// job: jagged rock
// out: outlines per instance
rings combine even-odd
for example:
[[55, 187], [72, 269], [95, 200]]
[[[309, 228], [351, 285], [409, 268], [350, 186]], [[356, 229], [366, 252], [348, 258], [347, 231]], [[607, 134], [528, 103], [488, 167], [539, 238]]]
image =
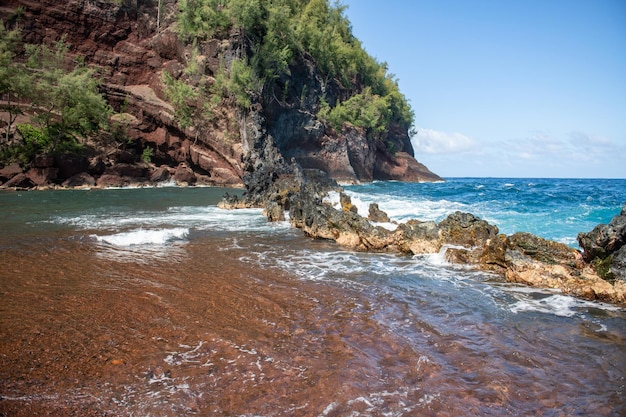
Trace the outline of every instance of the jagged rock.
[[79, 173], [71, 177], [63, 182], [62, 185], [65, 187], [92, 187], [96, 185], [96, 181], [93, 176], [85, 172]]
[[354, 213], [358, 213], [358, 208], [352, 204], [350, 196], [342, 192], [340, 194], [340, 205], [343, 211], [349, 211]]
[[32, 181], [25, 173], [21, 173], [14, 176], [2, 185], [2, 188], [13, 188], [26, 189], [34, 187], [35, 184]]
[[558, 264], [565, 265], [569, 267], [576, 268], [580, 266], [581, 257], [578, 251], [562, 243], [552, 241], [527, 233], [515, 233], [507, 238], [506, 243], [507, 251], [517, 251], [536, 260], [540, 261], [547, 264]]
[[5, 182], [11, 179], [17, 175], [23, 173], [23, 170], [19, 164], [20, 163], [14, 162], [0, 169], [0, 183]]
[[387, 213], [381, 210], [380, 209], [377, 203], [371, 203], [369, 207], [369, 211], [368, 220], [378, 223], [389, 223], [390, 221], [389, 217], [388, 217]]
[[506, 251], [505, 258], [507, 266], [506, 275], [506, 281], [537, 287], [560, 289], [563, 293], [591, 300], [598, 300], [611, 302], [622, 303], [626, 300], [623, 285], [613, 285], [607, 281], [600, 278], [590, 269], [575, 269], [562, 264], [542, 262], [517, 250]]
[[613, 218], [608, 225], [602, 224], [595, 227], [591, 232], [578, 234], [578, 240], [580, 245], [583, 250], [583, 256], [589, 263], [596, 258], [604, 259], [620, 249], [626, 242], [626, 205], [621, 209], [621, 213]]
[[469, 247], [480, 246], [484, 246], [486, 242], [495, 237], [498, 233], [498, 228], [479, 218], [469, 213], [464, 213], [457, 211], [446, 218], [438, 225], [440, 237], [445, 243]]
[[612, 254], [612, 259], [610, 265], [610, 273], [612, 274], [612, 278], [616, 280], [620, 280], [626, 282], [626, 244], [618, 250]]
[[49, 185], [57, 180], [59, 169], [57, 168], [43, 167], [45, 168], [37, 167], [32, 167], [26, 174], [31, 180], [35, 186]]
[[499, 234], [494, 238], [487, 242], [478, 261], [482, 268], [488, 270], [492, 270], [496, 272], [503, 273], [506, 269], [506, 264], [505, 255], [507, 247], [507, 236], [503, 234]]
[[264, 210], [264, 214], [267, 218], [269, 222], [285, 221], [285, 214], [283, 208], [278, 203], [274, 202], [270, 202]]
[[433, 253], [438, 252], [441, 246], [437, 224], [431, 221], [408, 220], [406, 223], [400, 224], [394, 233], [395, 244], [399, 251], [416, 255], [420, 254]]
[[150, 181], [155, 183], [160, 182], [164, 182], [168, 181], [171, 177], [171, 175], [168, 168], [164, 166], [161, 166], [154, 171], [150, 177]]

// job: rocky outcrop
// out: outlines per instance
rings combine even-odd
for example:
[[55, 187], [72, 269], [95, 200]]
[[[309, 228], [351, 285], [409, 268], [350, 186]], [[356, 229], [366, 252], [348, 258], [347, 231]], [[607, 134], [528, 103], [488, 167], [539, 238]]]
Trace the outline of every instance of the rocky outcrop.
[[578, 234], [578, 242], [583, 250], [582, 254], [585, 260], [595, 265], [602, 277], [610, 281], [617, 280], [626, 281], [626, 204], [619, 214], [612, 219], [609, 224], [601, 224], [595, 227], [591, 232]]
[[[528, 233], [517, 233], [510, 236], [500, 234], [497, 227], [469, 213], [455, 212], [440, 222], [411, 220], [398, 225], [395, 229], [382, 227], [371, 222], [388, 221], [388, 216], [375, 205], [370, 206], [369, 220], [361, 216], [348, 198], [335, 183], [325, 180], [322, 171], [303, 170], [295, 161], [290, 166], [278, 161], [284, 174], [264, 179], [254, 189], [254, 197], [247, 190], [242, 199], [230, 198], [220, 203], [222, 208], [237, 208], [255, 206], [265, 207], [265, 212], [269, 220], [274, 221], [284, 219], [283, 211], [288, 210], [290, 223], [310, 237], [333, 240], [342, 246], [355, 250], [399, 253], [413, 255], [443, 253], [449, 262], [469, 265], [498, 274], [509, 282], [544, 288], [560, 289], [563, 293], [583, 298], [625, 304], [626, 300], [626, 285], [623, 279], [606, 280], [601, 277], [596, 263], [586, 261], [580, 252], [566, 245], [541, 238]], [[623, 235], [623, 211], [610, 225], [596, 228], [590, 237], [584, 236], [583, 240], [593, 242], [594, 253], [609, 253], [613, 268], [624, 270], [626, 250], [615, 244]], [[337, 209], [324, 201], [329, 191], [340, 192], [340, 203]]]

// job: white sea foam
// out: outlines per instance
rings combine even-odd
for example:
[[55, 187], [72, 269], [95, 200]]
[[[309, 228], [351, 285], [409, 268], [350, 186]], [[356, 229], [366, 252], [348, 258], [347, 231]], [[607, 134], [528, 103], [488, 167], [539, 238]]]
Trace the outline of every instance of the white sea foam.
[[139, 245], [162, 245], [174, 240], [180, 240], [186, 238], [190, 230], [186, 228], [162, 229], [152, 230], [139, 228], [135, 230], [109, 235], [92, 235], [98, 241], [121, 247], [125, 247]]
[[[345, 193], [351, 197], [352, 204], [356, 206], [360, 214], [366, 216], [369, 212], [369, 205], [372, 203], [377, 203], [380, 209], [388, 214], [391, 220], [398, 222], [403, 222], [410, 219], [416, 219], [424, 221], [440, 221], [450, 214], [456, 211], [473, 211], [470, 207], [464, 203], [449, 201], [444, 199], [436, 200], [421, 200], [414, 198], [396, 196], [385, 194], [368, 194], [349, 190]], [[335, 202], [334, 198], [328, 201]]]
[[517, 293], [519, 300], [510, 306], [510, 310], [514, 313], [527, 312], [537, 312], [556, 315], [563, 317], [570, 317], [581, 314], [587, 309], [592, 308], [610, 311], [620, 311], [619, 307], [603, 303], [588, 301], [565, 295], [552, 293], [547, 290], [539, 290], [534, 288], [514, 287], [510, 287], [508, 291]]
[[134, 228], [141, 228], [151, 230], [157, 229], [180, 228], [203, 230], [243, 231], [272, 231], [289, 228], [289, 224], [285, 222], [269, 223], [263, 215], [261, 209], [224, 210], [213, 206], [201, 207], [189, 206], [173, 207], [163, 211], [138, 211], [130, 213], [126, 212], [105, 215], [93, 214], [88, 214], [72, 217], [59, 217], [51, 219], [53, 223], [68, 225], [78, 229], [89, 230], [95, 229], [110, 232]]

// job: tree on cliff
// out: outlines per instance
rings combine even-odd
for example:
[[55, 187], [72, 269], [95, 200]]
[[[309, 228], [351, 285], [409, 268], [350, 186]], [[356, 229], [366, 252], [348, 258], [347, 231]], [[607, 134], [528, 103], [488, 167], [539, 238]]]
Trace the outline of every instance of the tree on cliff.
[[7, 30], [3, 22], [0, 20], [0, 111], [7, 113], [5, 137], [5, 142], [9, 142], [12, 132], [12, 127], [18, 115], [22, 113], [20, 106], [20, 100], [25, 94], [29, 85], [28, 80], [18, 66], [13, 64], [20, 39], [20, 35], [19, 30]]
[[0, 90], [5, 110], [9, 115], [7, 130], [7, 140], [11, 132], [11, 127], [17, 115], [26, 111], [35, 125], [17, 126], [23, 139], [22, 143], [6, 144], [1, 156], [6, 160], [17, 160], [26, 164], [37, 153], [60, 153], [77, 151], [80, 147], [77, 137], [84, 137], [106, 126], [111, 109], [98, 91], [98, 79], [95, 72], [78, 63], [72, 70], [67, 70], [67, 46], [63, 40], [57, 42], [51, 49], [45, 45], [24, 45], [25, 53], [28, 58], [26, 63], [18, 62], [15, 57], [16, 46], [20, 38], [18, 31], [7, 31], [0, 24]]
[[[413, 121], [414, 115], [407, 100], [399, 91], [397, 80], [387, 72], [386, 64], [378, 62], [364, 50], [359, 40], [353, 36], [350, 23], [344, 15], [345, 7], [336, 1], [332, 6], [328, 0], [180, 0], [177, 30], [180, 36], [188, 41], [201, 42], [214, 38], [226, 38], [235, 28], [245, 40], [242, 46], [246, 56], [236, 56], [230, 60], [228, 67], [230, 81], [224, 84], [232, 96], [238, 95], [237, 104], [250, 106], [250, 100], [241, 99], [242, 91], [262, 98], [266, 101], [279, 100], [290, 87], [291, 74], [294, 68], [306, 62], [313, 62], [325, 85], [335, 92], [329, 97], [317, 97], [318, 118], [340, 130], [344, 122], [366, 129], [369, 135], [381, 140], [393, 124], [407, 132]], [[302, 96], [306, 96], [306, 90], [302, 86]], [[358, 111], [363, 102], [367, 107]]]

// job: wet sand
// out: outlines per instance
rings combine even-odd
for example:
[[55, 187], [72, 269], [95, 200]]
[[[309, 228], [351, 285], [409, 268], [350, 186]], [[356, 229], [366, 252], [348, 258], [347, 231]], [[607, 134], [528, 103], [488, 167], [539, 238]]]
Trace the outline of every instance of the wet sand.
[[213, 239], [199, 240], [186, 246], [176, 259], [126, 260], [122, 262], [95, 255], [91, 244], [65, 238], [53, 249], [34, 251], [31, 245], [3, 253], [1, 260], [0, 309], [0, 416], [193, 415], [339, 415], [355, 411], [367, 412], [375, 399], [378, 409], [401, 412], [403, 405], [399, 398], [418, 405], [423, 393], [417, 391], [391, 395], [400, 387], [416, 386], [430, 372], [418, 361], [421, 356], [380, 328], [360, 294], [320, 284], [298, 281], [275, 270], [261, 270], [235, 260], [237, 253], [222, 251], [222, 242]]
[[384, 287], [304, 280], [277, 269], [257, 266], [248, 248], [302, 245], [305, 238], [237, 236], [219, 233], [197, 235], [187, 241], [169, 244], [165, 251], [114, 247], [97, 243], [88, 232], [54, 232], [25, 235], [15, 242], [0, 239], [0, 412], [0, 416], [354, 416], [573, 416], [577, 415], [622, 416], [626, 409], [623, 397], [626, 362], [622, 325], [608, 332], [547, 316], [541, 321], [509, 315], [498, 309], [489, 310], [501, 319], [485, 317], [486, 311], [463, 305], [472, 301], [471, 293], [428, 294], [418, 297], [393, 295]]

